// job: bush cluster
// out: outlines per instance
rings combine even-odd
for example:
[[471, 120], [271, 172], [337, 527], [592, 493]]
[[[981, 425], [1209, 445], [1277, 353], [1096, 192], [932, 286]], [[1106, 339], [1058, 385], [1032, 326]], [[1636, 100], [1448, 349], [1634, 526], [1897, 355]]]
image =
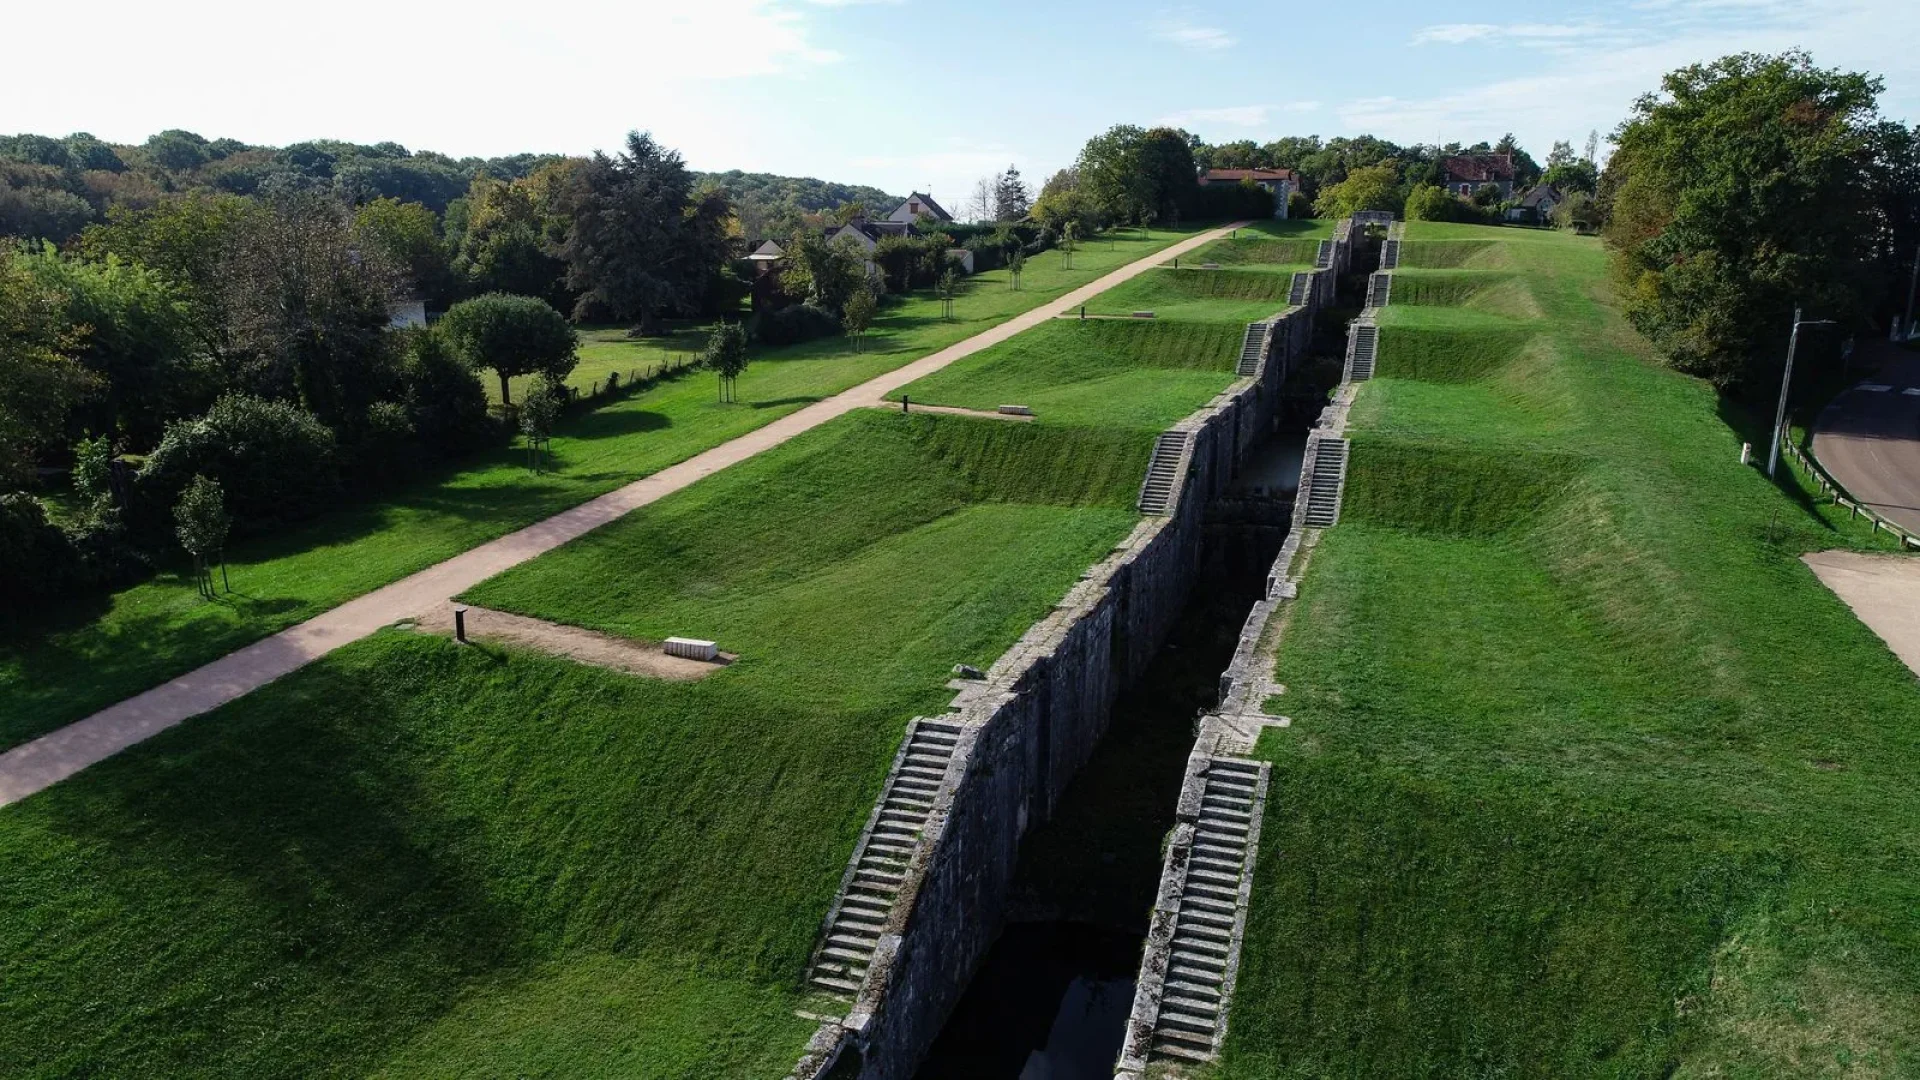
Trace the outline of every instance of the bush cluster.
[[841, 320], [832, 312], [811, 303], [802, 303], [777, 310], [764, 312], [755, 318], [753, 332], [755, 340], [764, 345], [772, 347], [784, 346], [836, 335], [841, 332]]

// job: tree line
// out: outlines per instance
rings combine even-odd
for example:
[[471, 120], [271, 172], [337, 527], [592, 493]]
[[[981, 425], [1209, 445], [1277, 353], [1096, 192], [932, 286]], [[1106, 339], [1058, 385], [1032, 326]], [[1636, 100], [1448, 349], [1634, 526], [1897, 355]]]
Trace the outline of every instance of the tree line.
[[[621, 322], [646, 335], [674, 316], [737, 316], [745, 293], [736, 205], [723, 187], [699, 179], [672, 150], [634, 132], [618, 154], [516, 163], [475, 176], [443, 208], [386, 195], [357, 200], [335, 184], [259, 184], [249, 194], [201, 184], [146, 200], [113, 202], [61, 245], [46, 235], [0, 248], [0, 592], [14, 598], [121, 582], [168, 558], [176, 539], [211, 535], [177, 521], [179, 506], [207, 507], [217, 491], [224, 537], [266, 534], [405, 474], [409, 465], [455, 458], [498, 443], [566, 395], [560, 384], [575, 364], [576, 334], [568, 319]], [[105, 144], [14, 137], [2, 149], [45, 170], [154, 161], [192, 173], [251, 152], [170, 135], [124, 157]], [[46, 471], [71, 470], [71, 495], [53, 516], [35, 493]], [[395, 330], [393, 316], [411, 300], [450, 310], [433, 326]], [[491, 371], [514, 415], [495, 415], [477, 376]], [[511, 402], [509, 379], [531, 373], [539, 401]]]

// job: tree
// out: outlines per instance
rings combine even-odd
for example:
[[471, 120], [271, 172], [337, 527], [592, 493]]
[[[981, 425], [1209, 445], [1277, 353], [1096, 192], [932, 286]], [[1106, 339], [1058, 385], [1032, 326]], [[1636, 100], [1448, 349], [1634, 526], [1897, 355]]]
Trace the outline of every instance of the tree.
[[1584, 192], [1591, 195], [1597, 188], [1597, 173], [1590, 161], [1576, 156], [1569, 142], [1556, 140], [1548, 157], [1542, 181], [1565, 195], [1574, 192]]
[[1023, 248], [1015, 247], [1008, 256], [1007, 261], [1010, 289], [1017, 291], [1021, 288], [1021, 280], [1026, 260], [1026, 256]]
[[818, 233], [806, 232], [796, 235], [785, 249], [787, 268], [781, 279], [782, 289], [790, 295], [837, 315], [841, 313], [848, 298], [866, 283], [866, 253], [853, 237], [843, 235], [830, 242]]
[[1617, 149], [1608, 165], [1606, 237], [1627, 316], [1680, 370], [1706, 377], [1723, 389], [1775, 382], [1795, 306], [1858, 327], [1866, 314], [1864, 298], [1874, 294], [1869, 257], [1875, 224], [1861, 165], [1869, 153], [1879, 81], [1863, 74], [1815, 68], [1806, 52], [1792, 51], [1778, 55], [1738, 54], [1676, 70], [1663, 78], [1660, 92], [1642, 96], [1615, 135]]
[[217, 594], [212, 581], [211, 564], [216, 558], [220, 562], [224, 583], [225, 575], [223, 552], [230, 526], [221, 485], [203, 475], [195, 475], [185, 488], [174, 508], [177, 539], [193, 558], [197, 586], [203, 597], [212, 598]]
[[1405, 203], [1404, 218], [1408, 221], [1456, 221], [1462, 218], [1460, 200], [1447, 189], [1431, 185], [1421, 184], [1413, 187]]
[[353, 215], [353, 232], [356, 240], [366, 248], [379, 251], [388, 263], [402, 270], [412, 291], [437, 311], [453, 301], [454, 289], [450, 255], [440, 233], [440, 218], [419, 202], [404, 202], [391, 198], [378, 198], [364, 204]]
[[1019, 221], [1026, 218], [1031, 208], [1031, 199], [1027, 188], [1016, 166], [1011, 165], [996, 181], [994, 200], [994, 219], [1003, 222]]
[[577, 363], [577, 333], [551, 306], [536, 298], [492, 293], [461, 302], [450, 309], [438, 326], [472, 366], [494, 369], [500, 381], [502, 404], [511, 405], [510, 378], [537, 374], [554, 381], [564, 380]]
[[543, 376], [537, 380], [525, 396], [519, 410], [520, 429], [526, 438], [531, 472], [542, 472], [543, 453], [559, 417], [566, 395], [564, 384], [550, 377]]
[[263, 211], [253, 200], [230, 195], [195, 194], [166, 200], [149, 208], [114, 207], [104, 224], [87, 227], [80, 248], [90, 258], [103, 261], [111, 254], [164, 275], [179, 292], [190, 314], [188, 324], [206, 355], [226, 364], [233, 350], [222, 303], [222, 265], [226, 252], [249, 222]]
[[1398, 173], [1391, 165], [1382, 164], [1354, 169], [1342, 180], [1324, 187], [1315, 203], [1315, 215], [1324, 218], [1344, 218], [1362, 210], [1395, 210], [1404, 204], [1407, 195], [1400, 189]]
[[0, 255], [0, 486], [23, 487], [30, 481], [37, 451], [60, 440], [67, 411], [97, 386], [98, 380], [73, 360], [73, 353], [84, 338], [62, 315], [62, 298], [25, 271], [15, 259]]
[[877, 308], [877, 303], [872, 290], [863, 288], [855, 291], [847, 300], [843, 312], [843, 327], [853, 340], [856, 352], [862, 351], [865, 333], [870, 326]]
[[1100, 212], [1089, 194], [1079, 186], [1077, 173], [1071, 169], [1062, 169], [1048, 180], [1030, 211], [1030, 216], [1044, 227], [1063, 235], [1070, 224], [1082, 238], [1096, 232], [1103, 222]]
[[958, 279], [953, 269], [949, 268], [938, 277], [936, 288], [936, 295], [943, 303], [943, 318], [952, 320], [954, 302], [958, 289]]
[[737, 322], [723, 322], [714, 328], [708, 339], [703, 354], [703, 365], [718, 375], [720, 401], [731, 402], [736, 400], [735, 392], [737, 378], [749, 366], [745, 328]]
[[696, 201], [693, 178], [678, 153], [660, 146], [647, 133], [629, 132], [625, 151], [612, 159], [599, 152], [578, 167], [563, 203], [570, 227], [560, 250], [568, 265], [568, 285], [581, 293], [574, 314], [584, 318], [596, 304], [615, 318], [633, 323], [637, 334], [655, 334], [660, 316], [695, 306], [710, 276], [717, 271], [725, 253], [726, 196], [715, 188]]
[[996, 221], [997, 193], [997, 179], [992, 176], [984, 176], [977, 179], [966, 201], [965, 213], [969, 221], [977, 223]]
[[156, 443], [168, 421], [203, 411], [217, 393], [215, 378], [196, 346], [188, 307], [179, 291], [159, 272], [127, 263], [111, 253], [103, 263], [63, 256], [49, 244], [20, 254], [20, 263], [49, 293], [61, 299], [62, 317], [69, 326], [88, 328], [74, 351], [74, 359], [98, 377], [98, 391], [74, 408], [72, 427], [117, 435], [142, 451]]
[[1110, 220], [1140, 223], [1149, 212], [1161, 220], [1174, 220], [1198, 187], [1191, 145], [1185, 134], [1170, 128], [1141, 129], [1130, 125], [1119, 125], [1087, 142], [1075, 164], [1079, 181], [1097, 208]]
[[265, 397], [292, 397], [351, 442], [360, 432], [368, 408], [376, 401], [390, 399], [397, 383], [397, 360], [389, 346], [390, 311], [403, 286], [403, 272], [380, 253], [357, 244], [346, 209], [327, 195], [303, 194], [277, 199], [239, 221], [223, 251], [216, 272], [216, 288], [231, 361], [239, 367], [242, 383]]
[[1555, 206], [1551, 215], [1552, 223], [1559, 228], [1572, 231], [1589, 232], [1598, 228], [1601, 222], [1593, 195], [1580, 191], [1575, 191], [1566, 195], [1563, 201]]

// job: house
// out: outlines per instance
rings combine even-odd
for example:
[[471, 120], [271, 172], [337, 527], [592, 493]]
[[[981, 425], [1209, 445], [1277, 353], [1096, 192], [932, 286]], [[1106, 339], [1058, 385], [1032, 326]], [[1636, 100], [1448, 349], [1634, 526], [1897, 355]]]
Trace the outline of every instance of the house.
[[1511, 154], [1473, 153], [1444, 157], [1440, 164], [1443, 175], [1443, 186], [1453, 193], [1470, 198], [1480, 187], [1491, 184], [1497, 188], [1503, 201], [1511, 197], [1515, 175], [1515, 165]]
[[934, 201], [930, 195], [914, 192], [884, 220], [888, 223], [911, 225], [924, 216], [941, 223], [950, 223], [954, 221], [953, 217]]
[[1248, 181], [1274, 194], [1276, 207], [1274, 216], [1284, 220], [1287, 216], [1287, 203], [1292, 192], [1298, 189], [1297, 177], [1291, 169], [1232, 169], [1216, 168], [1206, 170], [1197, 180], [1202, 187], [1211, 184], [1235, 184]]
[[1535, 186], [1522, 197], [1518, 207], [1508, 210], [1507, 220], [1546, 223], [1550, 221], [1553, 210], [1565, 200], [1561, 193], [1550, 185], [1542, 183]]

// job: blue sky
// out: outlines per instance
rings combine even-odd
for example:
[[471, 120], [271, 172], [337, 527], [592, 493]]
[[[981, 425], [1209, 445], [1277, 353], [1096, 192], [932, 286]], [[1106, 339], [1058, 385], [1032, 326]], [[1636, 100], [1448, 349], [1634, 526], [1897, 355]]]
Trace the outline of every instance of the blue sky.
[[9, 50], [10, 92], [0, 104], [0, 131], [89, 132], [120, 142], [171, 126], [272, 145], [323, 136], [464, 154], [611, 149], [628, 128], [649, 129], [699, 169], [743, 168], [926, 191], [956, 208], [976, 177], [1015, 163], [1036, 182], [1070, 161], [1086, 137], [1118, 122], [1181, 124], [1211, 141], [1370, 132], [1402, 142], [1472, 142], [1512, 131], [1539, 158], [1557, 137], [1579, 144], [1593, 127], [1605, 134], [1666, 69], [1734, 51], [1808, 47], [1820, 64], [1876, 72], [1886, 79], [1885, 113], [1920, 121], [1920, 2], [1909, 0], [1652, 0], [1602, 5], [1537, 0], [1497, 15], [1494, 5], [1381, 1], [1370, 4], [1132, 3], [888, 0], [541, 0], [537, 2], [341, 0], [316, 8], [224, 0], [103, 0], [84, 8], [26, 0], [7, 15], [14, 42], [47, 42], [47, 48]]

